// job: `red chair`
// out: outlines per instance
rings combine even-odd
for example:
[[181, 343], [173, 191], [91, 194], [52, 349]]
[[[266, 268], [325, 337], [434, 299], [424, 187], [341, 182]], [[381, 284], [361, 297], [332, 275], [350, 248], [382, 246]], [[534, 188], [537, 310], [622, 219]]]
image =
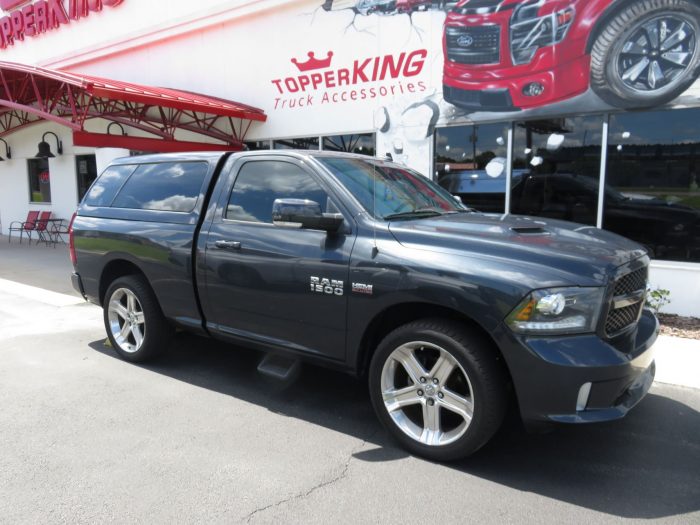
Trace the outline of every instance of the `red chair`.
[[43, 211], [40, 215], [37, 221], [36, 220], [35, 230], [39, 238], [37, 242], [42, 241], [48, 246], [51, 241], [51, 236], [48, 230], [48, 223], [51, 218], [52, 212], [50, 211]]
[[22, 238], [25, 232], [31, 245], [31, 236], [36, 227], [36, 223], [39, 216], [39, 211], [29, 211], [26, 219], [24, 222], [20, 221], [15, 221], [10, 224], [8, 235], [8, 242], [11, 242], [12, 231], [20, 232], [20, 245], [22, 242]]

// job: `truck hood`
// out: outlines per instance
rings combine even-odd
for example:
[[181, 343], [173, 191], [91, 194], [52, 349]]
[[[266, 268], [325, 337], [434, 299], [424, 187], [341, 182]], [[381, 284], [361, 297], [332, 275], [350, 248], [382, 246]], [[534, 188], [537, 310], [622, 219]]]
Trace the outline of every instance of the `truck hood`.
[[521, 271], [532, 264], [557, 274], [561, 280], [580, 285], [606, 284], [616, 268], [645, 255], [646, 251], [638, 244], [621, 236], [590, 226], [561, 221], [522, 216], [473, 213], [466, 213], [411, 220], [390, 222], [389, 230], [399, 243], [408, 248], [478, 258], [498, 259], [517, 266]]

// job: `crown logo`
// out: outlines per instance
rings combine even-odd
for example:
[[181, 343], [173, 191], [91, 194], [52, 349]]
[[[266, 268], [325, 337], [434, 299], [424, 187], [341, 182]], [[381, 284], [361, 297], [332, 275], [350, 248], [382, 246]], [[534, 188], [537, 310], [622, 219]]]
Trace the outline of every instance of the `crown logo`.
[[301, 73], [302, 72], [329, 67], [333, 56], [333, 52], [329, 51], [326, 58], [322, 60], [316, 59], [313, 52], [309, 51], [307, 54], [309, 58], [307, 62], [299, 62], [296, 58], [292, 58], [290, 62], [294, 63]]
[[30, 0], [0, 0], [0, 8], [4, 11], [9, 11], [14, 8], [20, 6], [20, 5], [28, 2]]

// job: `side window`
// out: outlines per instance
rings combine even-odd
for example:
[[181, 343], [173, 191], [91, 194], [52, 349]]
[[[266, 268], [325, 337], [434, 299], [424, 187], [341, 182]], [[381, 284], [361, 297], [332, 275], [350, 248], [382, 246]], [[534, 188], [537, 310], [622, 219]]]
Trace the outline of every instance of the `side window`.
[[243, 165], [236, 179], [229, 201], [226, 212], [226, 219], [254, 222], [272, 223], [272, 207], [275, 199], [282, 198], [306, 199], [317, 202], [321, 207], [322, 212], [326, 212], [329, 205], [329, 200], [326, 193], [311, 176], [292, 163], [280, 161], [250, 161]]
[[183, 212], [190, 212], [194, 209], [201, 192], [204, 179], [208, 170], [208, 162], [184, 162], [174, 163], [166, 163], [144, 164], [140, 165], [122, 188], [113, 203], [111, 207], [168, 211]]
[[91, 206], [110, 206], [116, 194], [127, 179], [134, 171], [136, 165], [117, 165], [108, 167], [94, 183], [88, 192], [84, 200], [85, 204]]

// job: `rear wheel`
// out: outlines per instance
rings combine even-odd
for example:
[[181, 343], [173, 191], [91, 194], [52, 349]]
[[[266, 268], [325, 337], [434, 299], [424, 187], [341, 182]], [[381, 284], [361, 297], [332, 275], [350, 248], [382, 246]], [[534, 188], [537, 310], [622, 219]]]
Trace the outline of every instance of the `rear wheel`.
[[417, 321], [403, 326], [390, 333], [379, 346], [370, 365], [370, 393], [375, 411], [387, 430], [406, 448], [412, 452], [433, 460], [451, 460], [464, 457], [476, 451], [489, 440], [501, 424], [506, 408], [505, 381], [503, 370], [492, 347], [481, 337], [468, 331], [459, 323], [447, 320], [436, 319]]
[[173, 330], [164, 317], [157, 302], [156, 298], [144, 277], [139, 275], [131, 275], [116, 279], [109, 287], [105, 296], [104, 319], [106, 330], [111, 343], [116, 351], [123, 359], [134, 362], [144, 361], [158, 354], [168, 343], [172, 335]]
[[641, 0], [621, 10], [600, 33], [593, 45], [591, 53], [591, 87], [603, 100], [614, 106], [623, 108], [646, 107], [661, 105], [671, 101], [684, 92], [696, 80], [700, 63], [700, 7], [692, 0]]

